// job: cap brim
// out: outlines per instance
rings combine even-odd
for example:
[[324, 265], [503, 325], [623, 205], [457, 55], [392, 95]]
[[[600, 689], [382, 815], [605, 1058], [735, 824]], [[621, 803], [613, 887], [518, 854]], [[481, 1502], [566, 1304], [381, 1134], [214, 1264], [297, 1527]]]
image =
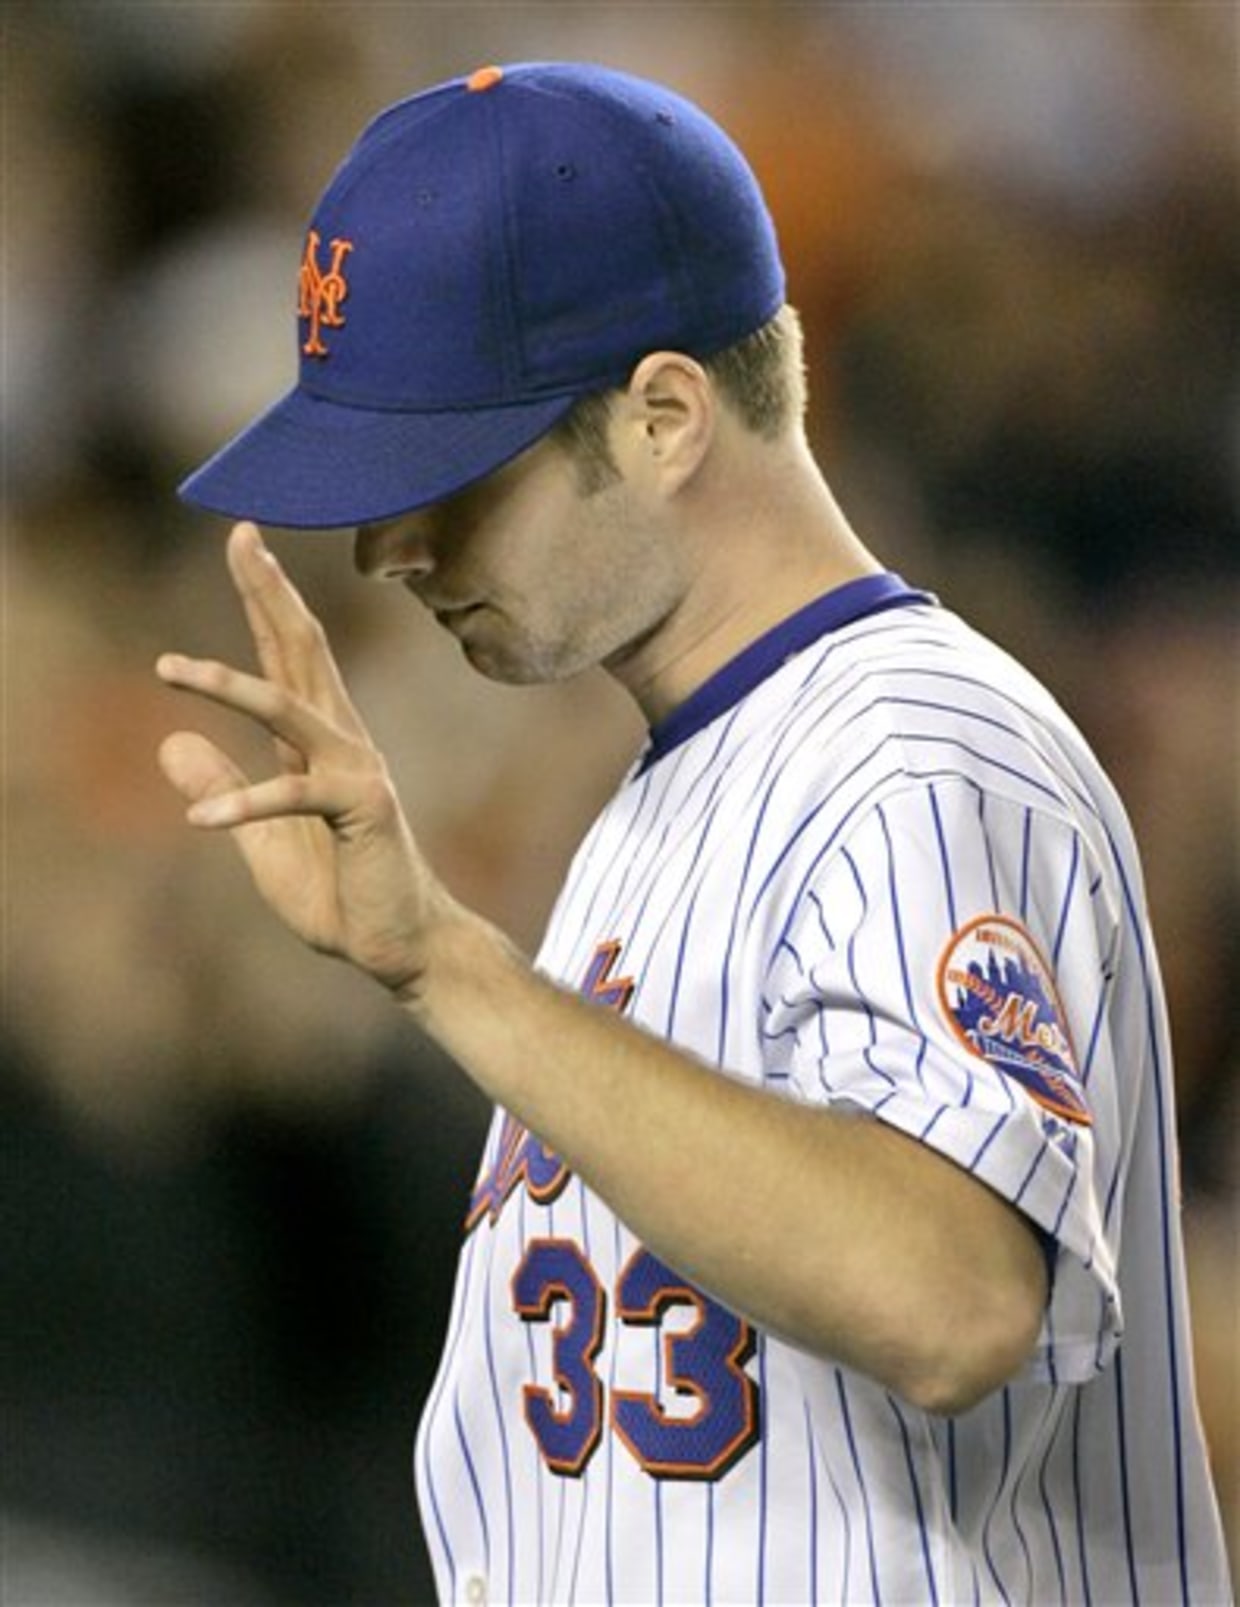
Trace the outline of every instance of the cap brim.
[[577, 398], [569, 395], [504, 407], [420, 412], [377, 411], [341, 405], [296, 389], [274, 405], [181, 484], [177, 492], [187, 502], [213, 512], [282, 527], [314, 529], [349, 527], [386, 520], [450, 496], [505, 464], [544, 435], [570, 410]]

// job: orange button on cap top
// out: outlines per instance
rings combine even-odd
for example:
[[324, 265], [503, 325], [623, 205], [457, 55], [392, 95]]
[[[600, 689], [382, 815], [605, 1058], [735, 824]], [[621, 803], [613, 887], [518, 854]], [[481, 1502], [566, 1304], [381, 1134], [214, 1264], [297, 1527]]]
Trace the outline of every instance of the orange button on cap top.
[[501, 81], [504, 75], [501, 67], [492, 65], [479, 68], [472, 73], [467, 80], [466, 87], [471, 92], [483, 92], [493, 87]]

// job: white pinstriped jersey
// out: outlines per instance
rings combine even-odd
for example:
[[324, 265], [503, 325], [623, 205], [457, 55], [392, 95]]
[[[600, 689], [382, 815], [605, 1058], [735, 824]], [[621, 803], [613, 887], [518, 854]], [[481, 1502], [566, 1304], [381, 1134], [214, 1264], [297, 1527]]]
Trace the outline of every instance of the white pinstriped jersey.
[[931, 600], [881, 575], [823, 597], [728, 666], [664, 726], [581, 847], [539, 956], [542, 969], [704, 1058], [784, 1097], [866, 1110], [940, 1151], [1026, 1211], [1054, 1255], [1052, 1293], [1037, 1351], [1017, 1380], [955, 1419], [932, 1418], [868, 1379], [757, 1332], [658, 1263], [561, 1161], [498, 1112], [473, 1200], [443, 1361], [419, 1434], [416, 1462], [423, 1519], [443, 1601], [546, 1603], [1221, 1603], [1231, 1598], [1193, 1393], [1177, 1204], [1170, 1059], [1164, 1009], [1134, 848], [1121, 808], [1079, 735], [1031, 677]]

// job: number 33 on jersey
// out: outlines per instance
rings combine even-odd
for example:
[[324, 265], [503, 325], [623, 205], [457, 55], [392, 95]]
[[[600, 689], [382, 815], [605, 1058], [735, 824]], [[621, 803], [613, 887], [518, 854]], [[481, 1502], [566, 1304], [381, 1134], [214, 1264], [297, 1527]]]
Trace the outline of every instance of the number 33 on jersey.
[[[567, 1233], [531, 1237], [511, 1277], [511, 1312], [530, 1328], [529, 1353], [537, 1358], [541, 1334], [550, 1352], [539, 1373], [549, 1381], [526, 1380], [521, 1389], [523, 1418], [547, 1467], [556, 1475], [580, 1476], [609, 1433], [645, 1473], [664, 1479], [709, 1480], [720, 1477], [757, 1442], [759, 1431], [759, 1386], [746, 1369], [756, 1350], [753, 1327], [702, 1293], [639, 1245], [627, 1258], [609, 1289], [580, 1241]], [[564, 1163], [510, 1116], [498, 1118], [498, 1136], [489, 1149], [490, 1160], [471, 1200], [466, 1231], [473, 1231], [515, 1207], [514, 1194], [549, 1209], [562, 1194], [571, 1175]], [[615, 941], [599, 945], [581, 991], [607, 1008], [624, 1010], [632, 993], [632, 980], [612, 977], [621, 946]], [[603, 1359], [609, 1316], [615, 1327], [617, 1353], [629, 1334], [648, 1351], [650, 1335], [658, 1338], [656, 1375], [645, 1388], [620, 1386], [620, 1357]]]

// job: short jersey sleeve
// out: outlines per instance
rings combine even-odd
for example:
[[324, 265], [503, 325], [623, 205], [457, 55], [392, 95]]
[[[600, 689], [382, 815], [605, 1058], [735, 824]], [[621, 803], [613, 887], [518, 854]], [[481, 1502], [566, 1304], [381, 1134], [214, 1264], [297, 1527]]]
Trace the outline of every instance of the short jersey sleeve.
[[1108, 990], [1118, 926], [1105, 875], [1072, 821], [952, 780], [914, 785], [889, 796], [806, 871], [774, 954], [764, 995], [768, 1074], [802, 1100], [861, 1108], [942, 1153], [1018, 1207], [1056, 1246], [1051, 1299], [1031, 1366], [1036, 1376], [1062, 1382], [1083, 1382], [1107, 1363], [1120, 1337], [1122, 1318], [1115, 1275], [1119, 1213], [1108, 1196], [1122, 1170], [1123, 1120], [1107, 1029]]

